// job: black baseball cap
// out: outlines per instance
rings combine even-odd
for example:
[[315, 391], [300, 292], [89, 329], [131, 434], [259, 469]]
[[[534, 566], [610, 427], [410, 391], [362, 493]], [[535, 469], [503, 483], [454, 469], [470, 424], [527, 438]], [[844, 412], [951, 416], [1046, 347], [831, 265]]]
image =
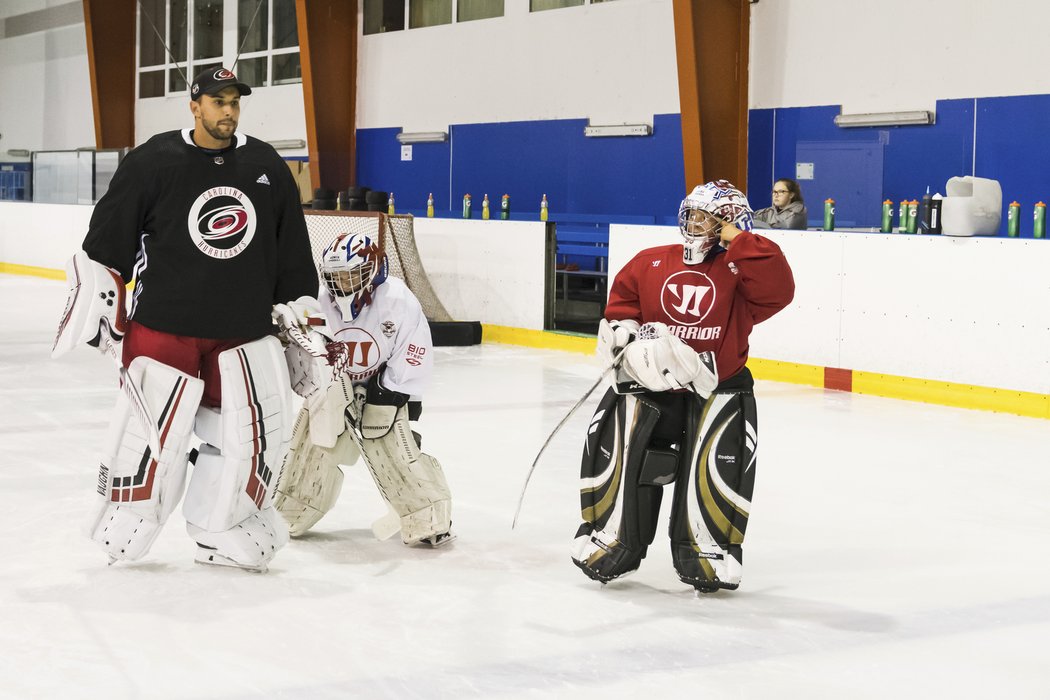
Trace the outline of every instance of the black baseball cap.
[[233, 72], [222, 67], [213, 67], [203, 71], [196, 76], [191, 87], [191, 98], [196, 100], [203, 94], [214, 95], [229, 87], [236, 87], [241, 95], [250, 95], [252, 91], [248, 85], [240, 81]]

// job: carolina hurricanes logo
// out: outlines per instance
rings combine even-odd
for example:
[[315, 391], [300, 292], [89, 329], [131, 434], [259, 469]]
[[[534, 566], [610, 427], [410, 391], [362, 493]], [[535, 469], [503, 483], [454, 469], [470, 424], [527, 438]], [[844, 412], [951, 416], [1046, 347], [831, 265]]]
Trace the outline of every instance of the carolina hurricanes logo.
[[715, 299], [715, 286], [707, 275], [696, 271], [687, 270], [676, 273], [665, 280], [661, 293], [661, 304], [664, 312], [676, 322], [683, 325], [696, 325], [706, 317], [713, 307]]
[[235, 79], [235, 75], [230, 71], [223, 68], [218, 70], [213, 73], [213, 78], [216, 80], [222, 80]]
[[381, 361], [380, 352], [380, 347], [374, 336], [362, 328], [350, 327], [336, 333], [337, 339], [346, 345], [348, 356], [348, 363], [346, 369], [353, 379], [370, 375], [377, 369]]
[[224, 259], [235, 257], [245, 249], [254, 237], [257, 221], [255, 209], [250, 199], [240, 190], [230, 187], [215, 187], [204, 192], [195, 201], [188, 214], [187, 224], [190, 235], [198, 249], [213, 258]]

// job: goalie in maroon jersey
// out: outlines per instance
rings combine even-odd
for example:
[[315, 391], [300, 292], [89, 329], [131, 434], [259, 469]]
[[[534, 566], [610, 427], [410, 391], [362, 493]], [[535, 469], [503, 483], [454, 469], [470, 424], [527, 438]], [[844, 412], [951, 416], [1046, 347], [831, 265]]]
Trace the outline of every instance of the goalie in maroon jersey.
[[743, 542], [754, 488], [757, 442], [757, 419], [752, 376], [746, 365], [751, 328], [784, 308], [794, 296], [794, 281], [787, 261], [776, 243], [752, 232], [753, 212], [744, 194], [727, 181], [719, 180], [696, 187], [680, 204], [678, 223], [685, 242], [642, 250], [616, 275], [598, 334], [597, 352], [610, 363], [618, 362], [616, 381], [600, 402], [589, 427], [581, 469], [582, 522], [573, 544], [572, 560], [589, 577], [604, 583], [637, 569], [655, 535], [664, 485], [673, 484], [670, 532], [672, 556], [679, 578], [703, 593], [740, 586]]

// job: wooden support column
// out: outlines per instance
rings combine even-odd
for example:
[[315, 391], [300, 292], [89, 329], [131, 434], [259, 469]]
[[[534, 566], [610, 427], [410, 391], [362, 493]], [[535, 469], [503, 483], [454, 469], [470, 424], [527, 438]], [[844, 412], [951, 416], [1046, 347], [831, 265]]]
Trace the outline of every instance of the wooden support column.
[[98, 149], [133, 147], [135, 130], [135, 38], [136, 0], [83, 0], [96, 144]]
[[674, 0], [674, 18], [681, 112], [685, 192], [708, 180], [727, 179], [746, 192], [750, 0]]
[[311, 181], [315, 186], [338, 190], [355, 184], [355, 131], [357, 32], [357, 0], [296, 0], [296, 5]]

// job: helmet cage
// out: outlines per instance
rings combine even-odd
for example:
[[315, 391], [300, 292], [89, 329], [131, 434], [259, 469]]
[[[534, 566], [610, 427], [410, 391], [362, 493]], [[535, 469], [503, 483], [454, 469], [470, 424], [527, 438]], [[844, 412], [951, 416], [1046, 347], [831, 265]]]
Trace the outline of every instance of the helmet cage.
[[[363, 234], [342, 233], [326, 249], [322, 256], [320, 270], [323, 283], [340, 307], [348, 305], [358, 312], [371, 301], [372, 289], [384, 281], [386, 270], [385, 257], [377, 242]], [[357, 313], [351, 313], [355, 318]]]

